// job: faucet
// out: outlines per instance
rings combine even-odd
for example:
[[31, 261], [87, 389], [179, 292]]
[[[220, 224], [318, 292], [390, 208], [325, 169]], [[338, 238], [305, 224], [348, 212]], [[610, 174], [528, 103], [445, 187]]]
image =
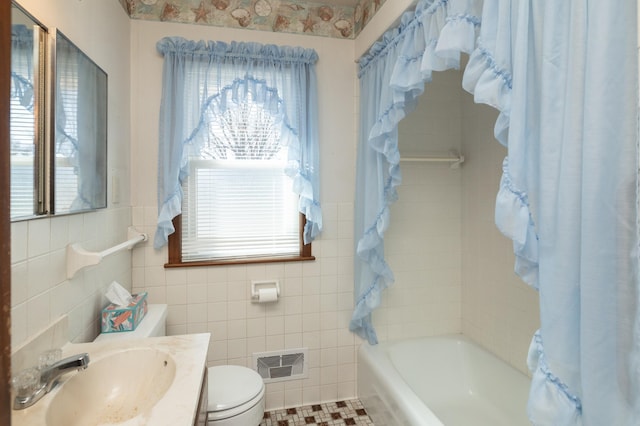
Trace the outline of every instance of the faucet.
[[51, 365], [38, 369], [33, 368], [25, 370], [14, 383], [16, 390], [16, 394], [13, 406], [15, 410], [25, 409], [33, 405], [45, 395], [53, 389], [62, 375], [72, 371], [80, 371], [87, 368], [90, 360], [88, 353], [82, 353], [65, 358]]

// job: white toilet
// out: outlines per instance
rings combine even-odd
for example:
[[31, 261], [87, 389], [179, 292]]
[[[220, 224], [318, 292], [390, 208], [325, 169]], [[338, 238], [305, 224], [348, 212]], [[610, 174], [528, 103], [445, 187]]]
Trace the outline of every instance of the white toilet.
[[[208, 368], [208, 403], [207, 426], [258, 426], [262, 420], [265, 407], [265, 386], [261, 376], [251, 368], [229, 365], [212, 367]], [[166, 335], [166, 327], [167, 305], [161, 304], [159, 305], [148, 305], [148, 312], [136, 329], [130, 332], [109, 333], [101, 334], [94, 341], [106, 341], [110, 339], [129, 339], [162, 336]]]

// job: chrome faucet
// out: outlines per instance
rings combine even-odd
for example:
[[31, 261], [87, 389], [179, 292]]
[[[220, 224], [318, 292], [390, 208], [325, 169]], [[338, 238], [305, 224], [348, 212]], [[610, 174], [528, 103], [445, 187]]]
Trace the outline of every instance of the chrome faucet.
[[53, 389], [61, 376], [69, 372], [85, 370], [90, 362], [88, 353], [82, 353], [65, 358], [49, 366], [44, 367], [40, 369], [29, 369], [24, 371], [22, 376], [13, 382], [16, 392], [13, 407], [16, 410], [28, 408], [34, 404]]

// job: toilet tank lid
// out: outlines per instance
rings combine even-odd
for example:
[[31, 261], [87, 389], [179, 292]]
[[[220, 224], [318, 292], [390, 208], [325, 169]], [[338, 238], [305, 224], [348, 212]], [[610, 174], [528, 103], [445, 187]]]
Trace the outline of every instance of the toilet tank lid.
[[250, 401], [260, 394], [264, 386], [262, 378], [258, 373], [251, 369], [246, 367], [231, 365], [222, 365], [208, 368], [208, 411], [213, 412], [232, 409]]
[[133, 339], [149, 337], [154, 337], [166, 334], [164, 333], [159, 334], [158, 329], [163, 329], [166, 321], [167, 311], [167, 304], [149, 304], [148, 307], [147, 313], [135, 330], [126, 332], [107, 333], [103, 333], [98, 336], [95, 341], [102, 341], [116, 339]]

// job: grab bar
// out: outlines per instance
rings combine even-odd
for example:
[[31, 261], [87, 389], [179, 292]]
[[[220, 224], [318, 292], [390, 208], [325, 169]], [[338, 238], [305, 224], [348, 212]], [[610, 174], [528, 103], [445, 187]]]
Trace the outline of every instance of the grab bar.
[[73, 278], [78, 270], [88, 266], [99, 264], [105, 257], [125, 249], [131, 249], [137, 244], [148, 240], [147, 234], [138, 232], [134, 227], [128, 227], [128, 240], [115, 246], [99, 252], [91, 252], [84, 249], [79, 243], [67, 244], [66, 255], [67, 280]]

